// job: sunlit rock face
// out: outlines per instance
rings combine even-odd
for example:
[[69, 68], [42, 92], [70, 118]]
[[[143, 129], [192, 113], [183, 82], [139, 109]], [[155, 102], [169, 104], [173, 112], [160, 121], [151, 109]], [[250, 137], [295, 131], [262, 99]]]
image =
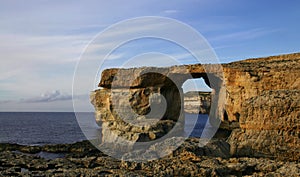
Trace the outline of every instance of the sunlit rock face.
[[210, 110], [211, 98], [211, 92], [203, 92], [195, 91], [191, 91], [184, 94], [184, 110], [186, 113], [197, 114], [209, 114]]
[[224, 75], [226, 82], [227, 97], [226, 102], [226, 116], [227, 118], [223, 127], [227, 126], [230, 130], [230, 122], [238, 122], [238, 127], [232, 131], [231, 135], [227, 141], [231, 144], [232, 154], [244, 156], [247, 155], [275, 157], [285, 159], [296, 160], [300, 158], [300, 53], [259, 59], [252, 59], [223, 65]]
[[250, 59], [226, 64], [218, 65], [213, 64], [209, 65], [188, 65], [159, 68], [148, 67], [127, 69], [108, 69], [103, 71], [99, 85], [101, 89], [94, 91], [91, 95], [91, 99], [96, 111], [96, 119], [102, 126], [103, 142], [114, 142], [124, 139], [133, 143], [154, 140], [164, 136], [171, 130], [182, 131], [184, 126], [184, 96], [181, 86], [187, 80], [193, 78], [203, 78], [208, 86], [213, 89], [210, 99], [210, 117], [218, 118], [221, 122], [220, 129], [225, 129], [231, 132], [227, 140], [230, 145], [232, 156], [260, 156], [291, 160], [300, 159], [300, 53], [285, 55], [255, 59]]

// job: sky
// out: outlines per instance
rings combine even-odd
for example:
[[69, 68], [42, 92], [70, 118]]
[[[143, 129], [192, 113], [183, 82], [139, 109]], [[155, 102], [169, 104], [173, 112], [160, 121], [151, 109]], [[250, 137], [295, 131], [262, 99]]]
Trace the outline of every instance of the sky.
[[[105, 52], [115, 39], [115, 35], [127, 35], [136, 33], [140, 30], [152, 30], [159, 29], [168, 33], [172, 33], [161, 25], [145, 21], [134, 28], [123, 28], [118, 30], [116, 34], [106, 36], [105, 40], [101, 41], [94, 40], [106, 29], [117, 23], [131, 19], [147, 16], [164, 17], [173, 19], [188, 25], [200, 34], [209, 43], [220, 63], [226, 63], [243, 59], [290, 53], [299, 52], [300, 30], [300, 1], [292, 0], [283, 2], [278, 0], [271, 1], [221, 0], [175, 0], [171, 1], [153, 0], [134, 0], [128, 1], [116, 0], [106, 1], [102, 0], [78, 1], [65, 0], [61, 1], [55, 0], [28, 1], [0, 0], [0, 111], [73, 111], [73, 100], [78, 106], [77, 111], [93, 111], [93, 107], [89, 103], [89, 94], [95, 87], [95, 83], [99, 80], [99, 75], [103, 69], [107, 68], [125, 66], [169, 66], [175, 63], [167, 58], [170, 54], [183, 64], [195, 63], [191, 56], [181, 47], [169, 41], [153, 38], [137, 39], [122, 45], [113, 52], [101, 66], [96, 65], [98, 75], [91, 73], [78, 74], [74, 77], [79, 64], [85, 70], [89, 70], [88, 65], [80, 63], [85, 56], [89, 56], [90, 61], [103, 60]], [[81, 87], [72, 91], [72, 87], [74, 78]], [[90, 79], [95, 79], [94, 85], [84, 81]], [[200, 90], [207, 90], [208, 88], [200, 84]], [[89, 55], [85, 55], [86, 51], [91, 51]], [[187, 36], [179, 35], [182, 39]]]

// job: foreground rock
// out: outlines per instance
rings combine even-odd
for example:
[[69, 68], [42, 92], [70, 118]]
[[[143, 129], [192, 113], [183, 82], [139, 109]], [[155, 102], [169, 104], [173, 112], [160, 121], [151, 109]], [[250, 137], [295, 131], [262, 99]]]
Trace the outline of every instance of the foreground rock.
[[[204, 65], [200, 64], [159, 68], [148, 67], [127, 69], [108, 69], [103, 71], [99, 86], [103, 88], [91, 93], [91, 100], [96, 110], [96, 120], [103, 125], [103, 142], [118, 142], [121, 137], [133, 143], [155, 140], [165, 135], [169, 130], [174, 129], [180, 133], [184, 126], [182, 85], [186, 80], [194, 78], [203, 78], [208, 86], [212, 88], [210, 118], [210, 123], [216, 127], [221, 120], [220, 130], [228, 131], [229, 136], [227, 141], [230, 145], [232, 155], [237, 156], [268, 157], [275, 158], [279, 160], [291, 160], [296, 161], [300, 159], [300, 53], [263, 58], [245, 60], [227, 64], [217, 65], [212, 64]], [[178, 126], [174, 126], [178, 122]]]
[[[230, 157], [229, 148], [229, 144], [224, 141], [217, 140], [213, 140], [203, 147], [199, 147], [199, 139], [188, 139], [188, 140], [175, 151], [168, 156], [154, 161], [146, 162], [129, 162], [117, 160], [105, 155], [96, 149], [88, 141], [79, 143], [67, 145], [55, 145], [38, 147], [32, 146], [25, 146], [4, 144], [0, 144], [1, 149], [0, 156], [0, 176], [231, 176], [300, 176], [300, 166], [299, 162], [291, 162], [277, 161], [265, 158], [259, 158], [239, 157], [241, 158]], [[39, 157], [36, 149], [58, 153], [64, 152], [64, 157], [50, 159]], [[161, 144], [153, 147], [157, 152], [161, 151]]]

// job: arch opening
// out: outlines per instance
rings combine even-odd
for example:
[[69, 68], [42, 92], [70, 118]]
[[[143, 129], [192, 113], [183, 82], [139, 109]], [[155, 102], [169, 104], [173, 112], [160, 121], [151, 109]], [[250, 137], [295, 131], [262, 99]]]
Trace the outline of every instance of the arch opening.
[[184, 101], [185, 126], [184, 131], [189, 134], [190, 137], [201, 137], [202, 133], [203, 132], [206, 125], [209, 121], [209, 115], [211, 103], [211, 93], [214, 92], [209, 83], [206, 75], [193, 75], [194, 79], [189, 79], [184, 82], [182, 86], [184, 97], [183, 101]]

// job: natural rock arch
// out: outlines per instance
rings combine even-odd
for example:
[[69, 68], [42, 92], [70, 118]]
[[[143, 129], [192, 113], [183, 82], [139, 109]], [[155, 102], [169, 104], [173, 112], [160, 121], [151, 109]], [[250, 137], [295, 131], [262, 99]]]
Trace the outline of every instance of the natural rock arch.
[[[96, 110], [96, 120], [102, 123], [103, 133], [106, 141], [115, 141], [117, 137], [110, 137], [106, 132], [106, 128], [114, 128], [117, 136], [126, 136], [128, 140], [138, 141], [144, 138], [149, 140], [158, 138], [164, 130], [169, 131], [168, 127], [172, 127], [174, 122], [171, 117], [175, 116], [178, 112], [170, 113], [160, 124], [145, 130], [152, 130], [145, 134], [138, 129], [131, 129], [128, 134], [124, 133], [127, 128], [132, 128], [117, 121], [120, 119], [111, 110], [111, 92], [119, 93], [120, 99], [118, 100], [121, 106], [123, 96], [125, 96], [123, 90], [128, 89], [139, 94], [145, 90], [150, 88], [154, 91], [162, 92], [174, 101], [174, 105], [181, 105], [181, 97], [177, 95], [172, 95], [172, 89], [164, 89], [166, 78], [171, 79], [181, 87], [184, 81], [191, 77], [196, 78], [203, 77], [207, 84], [215, 90], [217, 96], [212, 99], [212, 103], [216, 110], [212, 113], [214, 117], [222, 121], [221, 128], [232, 131], [227, 141], [230, 145], [232, 155], [240, 156], [262, 156], [283, 159], [296, 160], [300, 158], [300, 140], [299, 136], [300, 124], [300, 87], [299, 83], [300, 73], [300, 53], [257, 59], [252, 59], [226, 64], [222, 64], [222, 71], [219, 65], [195, 65], [175, 66], [167, 68], [158, 68], [150, 67], [127, 69], [110, 69], [102, 71], [102, 76], [99, 86], [103, 88], [92, 93], [91, 98], [93, 104]], [[148, 72], [159, 73], [165, 77], [159, 77], [154, 79], [146, 75], [138, 77]], [[148, 103], [142, 101], [141, 104]]]

